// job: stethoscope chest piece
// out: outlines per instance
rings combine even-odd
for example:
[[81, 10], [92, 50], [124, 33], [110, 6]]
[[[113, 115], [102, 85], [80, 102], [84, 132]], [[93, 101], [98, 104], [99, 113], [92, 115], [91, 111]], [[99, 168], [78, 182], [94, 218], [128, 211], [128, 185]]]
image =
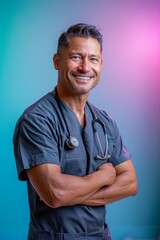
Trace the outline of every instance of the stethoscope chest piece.
[[[94, 107], [87, 102], [88, 105], [93, 116], [93, 120], [92, 125], [93, 123], [93, 129], [95, 133], [97, 141], [99, 148], [100, 154], [96, 155], [95, 158], [97, 160], [106, 160], [110, 158], [110, 155], [108, 155], [108, 139], [106, 125], [103, 121], [99, 119], [95, 112]], [[57, 88], [55, 88], [55, 98], [59, 107], [60, 111], [66, 126], [67, 130], [67, 138], [65, 141], [65, 149], [68, 150], [72, 150], [79, 146], [79, 142], [78, 139], [72, 136], [71, 136], [69, 127], [66, 122], [65, 117], [61, 108], [60, 102], [57, 91]], [[102, 128], [104, 133], [105, 143], [105, 148], [103, 152], [103, 150], [99, 135], [97, 129], [96, 124], [100, 124]]]
[[77, 138], [70, 136], [66, 139], [65, 143], [66, 147], [68, 150], [72, 150], [73, 149], [79, 145], [79, 140], [78, 142]]

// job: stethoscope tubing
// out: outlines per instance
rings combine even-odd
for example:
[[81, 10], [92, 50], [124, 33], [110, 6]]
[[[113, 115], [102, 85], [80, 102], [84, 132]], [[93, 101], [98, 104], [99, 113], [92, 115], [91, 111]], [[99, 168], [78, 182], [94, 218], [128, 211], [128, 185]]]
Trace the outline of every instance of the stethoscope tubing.
[[[86, 103], [88, 106], [93, 116], [92, 124], [93, 130], [95, 134], [101, 155], [96, 155], [95, 158], [97, 160], [106, 160], [110, 158], [110, 157], [108, 154], [108, 139], [106, 126], [104, 122], [100, 119], [98, 117], [93, 106], [87, 101]], [[65, 140], [66, 145], [69, 150], [72, 150], [79, 145], [79, 143], [77, 139], [71, 135], [68, 124], [67, 123], [64, 115], [60, 104], [60, 100], [58, 96], [57, 88], [55, 86], [54, 95], [59, 108], [60, 112], [62, 116], [67, 129], [67, 136], [68, 134], [66, 141]], [[96, 123], [100, 124], [103, 130], [105, 138], [105, 150], [103, 151], [101, 142], [99, 137], [98, 132], [96, 128]]]

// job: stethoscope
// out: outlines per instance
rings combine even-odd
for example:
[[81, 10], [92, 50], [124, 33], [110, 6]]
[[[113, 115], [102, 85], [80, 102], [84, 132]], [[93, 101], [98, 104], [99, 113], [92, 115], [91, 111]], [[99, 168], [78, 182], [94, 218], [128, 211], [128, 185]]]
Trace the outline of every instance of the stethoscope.
[[[98, 118], [94, 109], [92, 105], [88, 102], [87, 103], [87, 104], [93, 116], [92, 125], [94, 132], [96, 136], [97, 141], [99, 149], [99, 151], [102, 153], [95, 156], [96, 161], [97, 160], [106, 160], [110, 158], [110, 156], [108, 153], [108, 141], [107, 130], [106, 126], [103, 121]], [[57, 90], [56, 86], [54, 90], [54, 95], [60, 111], [61, 115], [62, 116], [67, 129], [67, 138], [65, 141], [65, 145], [66, 149], [71, 150], [72, 150], [79, 146], [79, 142], [77, 138], [72, 136], [71, 135], [69, 128], [64, 115], [60, 104], [60, 100], [58, 96]], [[103, 151], [102, 145], [100, 140], [96, 125], [96, 123], [100, 124], [103, 130], [105, 139], [105, 150]]]

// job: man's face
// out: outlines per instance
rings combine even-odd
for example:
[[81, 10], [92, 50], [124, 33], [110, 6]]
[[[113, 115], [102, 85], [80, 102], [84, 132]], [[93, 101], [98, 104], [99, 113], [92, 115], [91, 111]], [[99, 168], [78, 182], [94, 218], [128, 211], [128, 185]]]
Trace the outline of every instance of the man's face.
[[54, 58], [54, 63], [55, 67], [58, 71], [58, 85], [67, 93], [72, 95], [89, 93], [90, 90], [96, 86], [99, 81], [102, 64], [102, 58], [101, 53], [100, 46], [97, 40], [93, 38], [72, 37], [70, 40], [69, 47], [62, 50], [61, 56], [55, 55]]

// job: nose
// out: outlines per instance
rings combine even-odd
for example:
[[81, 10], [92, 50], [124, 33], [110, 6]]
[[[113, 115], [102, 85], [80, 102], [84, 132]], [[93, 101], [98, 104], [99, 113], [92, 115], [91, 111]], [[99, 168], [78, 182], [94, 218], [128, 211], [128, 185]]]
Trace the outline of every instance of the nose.
[[91, 67], [90, 63], [88, 59], [82, 59], [84, 60], [80, 63], [79, 68], [80, 71], [85, 73], [90, 72], [91, 68]]

